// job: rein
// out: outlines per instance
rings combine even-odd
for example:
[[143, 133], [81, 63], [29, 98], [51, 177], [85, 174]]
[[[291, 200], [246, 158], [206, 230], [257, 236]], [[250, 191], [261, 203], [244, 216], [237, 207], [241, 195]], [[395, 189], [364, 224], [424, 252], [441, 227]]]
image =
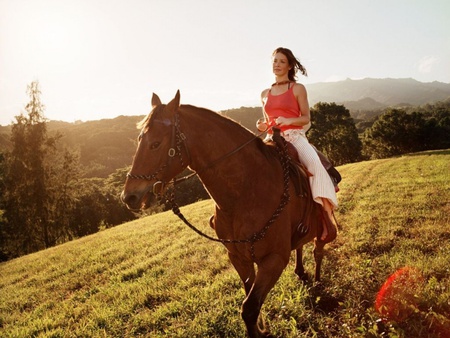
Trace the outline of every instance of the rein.
[[[175, 201], [175, 195], [173, 191], [165, 202], [170, 206], [173, 213], [177, 216], [190, 228], [198, 234], [212, 241], [219, 242], [223, 244], [234, 244], [251, 243], [251, 254], [253, 259], [255, 259], [254, 244], [263, 239], [273, 223], [275, 222], [289, 201], [289, 163], [290, 159], [287, 150], [287, 143], [282, 137], [282, 144], [276, 143], [278, 150], [281, 155], [280, 161], [283, 169], [283, 184], [284, 188], [279, 205], [263, 228], [249, 237], [242, 239], [224, 239], [212, 237], [206, 234], [194, 226], [184, 217]], [[157, 175], [163, 171], [170, 163], [177, 153], [180, 159], [181, 165], [184, 166], [181, 150], [182, 143], [190, 161], [191, 160], [189, 152], [185, 142], [187, 137], [180, 131], [178, 115], [176, 113], [172, 131], [172, 145], [168, 152], [168, 158], [165, 164], [152, 174], [148, 175], [135, 175], [130, 172], [127, 174], [127, 178], [148, 180], [157, 180]], [[233, 155], [262, 135], [263, 133], [256, 135], [251, 139], [230, 152], [208, 164], [200, 170], [183, 177], [173, 179], [167, 183], [159, 180], [153, 185], [153, 192], [161, 203], [162, 197], [161, 192], [164, 186], [171, 183], [174, 185], [180, 182], [188, 179], [206, 170], [211, 168], [220, 162]]]
[[180, 129], [178, 115], [177, 113], [175, 116], [175, 122], [172, 129], [172, 142], [171, 147], [168, 151], [168, 161], [152, 174], [148, 175], [135, 175], [130, 172], [126, 174], [127, 178], [147, 180], [149, 181], [156, 180], [158, 181], [154, 184], [153, 192], [156, 196], [164, 186], [171, 183], [175, 185], [211, 168], [220, 162], [240, 151], [243, 148], [265, 133], [265, 131], [255, 136], [251, 139], [238, 147], [232, 151], [217, 159], [202, 168], [201, 169], [183, 177], [177, 178], [173, 178], [170, 182], [165, 182], [161, 180], [158, 180], [157, 175], [163, 171], [170, 163], [174, 156], [178, 154], [180, 159], [181, 165], [184, 166], [181, 150], [181, 145], [182, 143], [188, 156], [189, 162], [191, 162], [190, 154], [185, 142], [186, 141], [186, 137]]
[[289, 193], [289, 163], [290, 159], [287, 150], [287, 143], [283, 138], [283, 145], [276, 144], [281, 156], [280, 160], [283, 170], [283, 184], [284, 188], [279, 205], [263, 228], [249, 237], [242, 239], [224, 239], [212, 237], [206, 234], [197, 228], [188, 221], [181, 212], [178, 205], [176, 203], [174, 193], [171, 193], [170, 197], [165, 201], [170, 205], [173, 212], [178, 217], [190, 228], [198, 234], [210, 240], [224, 244], [236, 244], [251, 243], [251, 255], [254, 260], [256, 260], [254, 247], [255, 243], [265, 238], [266, 233], [282, 212], [289, 201], [290, 198]]

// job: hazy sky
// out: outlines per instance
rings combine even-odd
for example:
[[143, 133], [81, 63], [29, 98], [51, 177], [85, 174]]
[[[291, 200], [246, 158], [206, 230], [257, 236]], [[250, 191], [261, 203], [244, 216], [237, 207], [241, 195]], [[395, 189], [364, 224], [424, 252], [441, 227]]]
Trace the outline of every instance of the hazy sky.
[[40, 82], [46, 118], [69, 121], [111, 118], [121, 115], [141, 115], [149, 112], [151, 93], [155, 92], [167, 103], [180, 88], [181, 102], [217, 110], [259, 105], [260, 92], [274, 81], [271, 69], [271, 53], [277, 46], [291, 48], [307, 69], [310, 77], [298, 79], [305, 84], [351, 78], [412, 78], [425, 82], [438, 81], [450, 83], [450, 0], [444, 0], [158, 0], [0, 0], [0, 125], [10, 124], [23, 111], [28, 100], [26, 86], [36, 79]]

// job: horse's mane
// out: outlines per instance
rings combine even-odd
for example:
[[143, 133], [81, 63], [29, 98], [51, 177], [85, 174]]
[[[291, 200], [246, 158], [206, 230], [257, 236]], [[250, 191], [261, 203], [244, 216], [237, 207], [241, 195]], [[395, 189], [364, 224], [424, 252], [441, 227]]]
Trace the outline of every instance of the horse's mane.
[[[217, 121], [217, 123], [223, 123], [231, 128], [245, 137], [252, 138], [250, 137], [255, 137], [255, 134], [247, 128], [231, 118], [209, 109], [186, 104], [181, 104], [179, 110], [188, 114], [199, 115]], [[136, 124], [138, 129], [148, 130], [152, 124], [152, 123], [164, 109], [166, 105], [164, 104], [156, 106], [146, 117]], [[257, 144], [257, 148], [268, 158], [273, 158], [278, 156], [276, 147], [272, 144], [268, 144], [259, 137], [257, 137], [255, 141]]]
[[279, 156], [278, 151], [274, 143], [267, 143], [262, 140], [261, 137], [257, 137], [253, 132], [241, 124], [229, 117], [216, 112], [209, 109], [190, 105], [181, 105], [180, 109], [183, 109], [183, 111], [189, 111], [189, 113], [207, 116], [212, 119], [229, 126], [235, 130], [241, 133], [246, 137], [250, 139], [256, 137], [255, 141], [258, 149], [268, 158], [276, 158]]
[[167, 105], [163, 104], [165, 105], [158, 105], [157, 107], [153, 108], [151, 112], [139, 122], [136, 125], [138, 129], [144, 130], [148, 130], [148, 129], [150, 126], [153, 119], [157, 116], [159, 112], [163, 110], [163, 108]]

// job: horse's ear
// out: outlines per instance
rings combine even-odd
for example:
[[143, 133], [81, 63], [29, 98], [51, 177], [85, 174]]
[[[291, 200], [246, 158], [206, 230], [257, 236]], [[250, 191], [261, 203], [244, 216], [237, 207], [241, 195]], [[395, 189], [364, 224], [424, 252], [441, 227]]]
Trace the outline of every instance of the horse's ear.
[[180, 91], [178, 90], [174, 98], [174, 99], [167, 104], [166, 111], [172, 115], [177, 111], [180, 105]]
[[160, 98], [154, 93], [153, 92], [151, 103], [152, 103], [152, 107], [155, 108], [157, 106], [162, 104]]

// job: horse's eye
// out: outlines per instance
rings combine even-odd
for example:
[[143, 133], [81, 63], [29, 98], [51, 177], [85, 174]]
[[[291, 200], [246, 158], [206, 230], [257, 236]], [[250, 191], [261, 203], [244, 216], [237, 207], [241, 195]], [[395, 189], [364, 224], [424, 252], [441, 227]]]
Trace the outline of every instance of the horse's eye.
[[150, 145], [151, 150], [152, 149], [156, 149], [160, 146], [160, 142], [156, 142], [158, 141], [154, 142]]

